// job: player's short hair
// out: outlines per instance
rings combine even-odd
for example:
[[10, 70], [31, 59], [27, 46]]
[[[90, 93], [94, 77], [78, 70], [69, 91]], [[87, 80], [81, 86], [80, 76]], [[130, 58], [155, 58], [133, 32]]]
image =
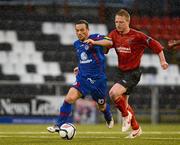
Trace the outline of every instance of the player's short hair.
[[76, 22], [75, 25], [80, 24], [85, 24], [87, 29], [89, 29], [89, 23], [85, 20], [80, 20]]
[[127, 19], [126, 20], [130, 22], [130, 16], [129, 12], [124, 9], [121, 9], [115, 14], [119, 16], [123, 16]]

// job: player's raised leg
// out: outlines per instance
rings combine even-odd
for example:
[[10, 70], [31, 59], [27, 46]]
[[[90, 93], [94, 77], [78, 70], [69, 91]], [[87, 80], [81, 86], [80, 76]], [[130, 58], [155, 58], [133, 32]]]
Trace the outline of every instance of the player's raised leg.
[[54, 126], [51, 126], [47, 127], [47, 130], [52, 133], [57, 132], [59, 132], [59, 128], [63, 123], [67, 122], [69, 116], [72, 110], [72, 105], [81, 95], [81, 94], [77, 89], [72, 87], [71, 89], [70, 87], [70, 89], [64, 101], [64, 102], [60, 108], [59, 116], [58, 117]]
[[113, 101], [116, 107], [117, 108], [121, 111], [122, 117], [122, 132], [124, 132], [128, 130], [131, 126], [131, 122], [132, 116], [131, 112], [130, 112], [127, 110], [128, 104], [127, 102], [128, 98], [127, 99], [125, 95], [121, 95], [124, 94], [126, 92], [126, 88], [124, 87], [120, 84], [116, 83], [111, 89], [109, 93], [111, 98]]

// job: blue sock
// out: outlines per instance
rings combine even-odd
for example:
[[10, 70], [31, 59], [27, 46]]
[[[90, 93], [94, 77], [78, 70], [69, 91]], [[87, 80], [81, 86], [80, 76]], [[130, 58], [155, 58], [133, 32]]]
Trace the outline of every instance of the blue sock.
[[60, 126], [66, 122], [68, 121], [70, 114], [72, 110], [72, 104], [67, 103], [69, 102], [64, 101], [63, 105], [60, 107], [60, 113], [56, 121], [56, 125]]
[[103, 110], [102, 112], [104, 115], [104, 117], [107, 122], [111, 121], [112, 115], [112, 114], [110, 110], [110, 105], [108, 104], [106, 104], [106, 108], [104, 112]]

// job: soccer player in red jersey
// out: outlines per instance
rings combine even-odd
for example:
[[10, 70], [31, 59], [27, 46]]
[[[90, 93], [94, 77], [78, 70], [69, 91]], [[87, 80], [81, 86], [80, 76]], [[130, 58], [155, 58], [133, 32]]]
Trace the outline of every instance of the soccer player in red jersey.
[[134, 29], [130, 28], [129, 23], [130, 25], [130, 16], [129, 14], [126, 10], [122, 9], [116, 13], [115, 18], [115, 23], [116, 29], [112, 30], [109, 34], [109, 36], [112, 40], [113, 44], [112, 48], [115, 48], [115, 50], [118, 56], [118, 61], [119, 75], [117, 83], [115, 83], [109, 92], [110, 96], [114, 103], [116, 107], [117, 108], [121, 111], [122, 115], [122, 132], [126, 131], [131, 127], [132, 127], [132, 131], [127, 138], [134, 138], [142, 134], [142, 132], [141, 128], [136, 120], [134, 111], [128, 103], [128, 99], [129, 95], [134, 87], [137, 85], [140, 79], [141, 73], [139, 66], [140, 67], [141, 58], [144, 52], [145, 47], [146, 48], [150, 48], [153, 52], [159, 56], [160, 63], [162, 68], [164, 70], [168, 68], [168, 64], [164, 56], [163, 50], [163, 46], [157, 41], [143, 33]]

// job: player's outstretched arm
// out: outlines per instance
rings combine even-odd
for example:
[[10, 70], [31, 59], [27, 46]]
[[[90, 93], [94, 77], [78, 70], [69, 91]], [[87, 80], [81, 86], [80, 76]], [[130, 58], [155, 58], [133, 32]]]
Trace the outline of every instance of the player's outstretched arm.
[[97, 45], [105, 47], [112, 46], [112, 44], [113, 44], [111, 40], [106, 40], [106, 39], [95, 41], [91, 39], [88, 39], [83, 42], [90, 44], [91, 45]]
[[162, 50], [158, 55], [160, 60], [160, 62], [162, 69], [166, 70], [168, 67], [168, 63], [167, 63], [165, 58], [164, 53]]
[[179, 45], [180, 45], [180, 40], [170, 40], [169, 42], [168, 40], [168, 45], [169, 47], [173, 47]]

